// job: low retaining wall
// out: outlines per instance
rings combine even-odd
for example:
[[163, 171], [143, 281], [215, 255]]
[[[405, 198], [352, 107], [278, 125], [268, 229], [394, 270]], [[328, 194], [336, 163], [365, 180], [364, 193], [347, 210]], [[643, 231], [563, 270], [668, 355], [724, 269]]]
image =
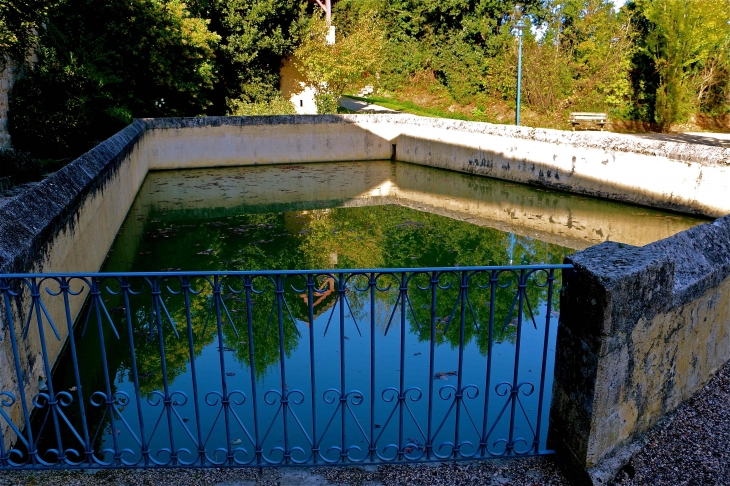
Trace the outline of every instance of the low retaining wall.
[[655, 140], [643, 140], [623, 135], [603, 132], [571, 132], [429, 118], [398, 114], [382, 115], [307, 115], [256, 117], [215, 117], [147, 120], [148, 157], [150, 169], [161, 169], [301, 162], [390, 159], [394, 154], [398, 160], [439, 168], [476, 174], [626, 202], [719, 218], [730, 211], [730, 149]]
[[560, 323], [556, 346], [555, 377], [551, 415], [550, 440], [562, 459], [570, 464], [569, 471], [581, 473], [579, 480], [594, 484], [607, 484], [640, 445], [639, 438], [662, 417], [699, 390], [730, 357], [730, 215], [713, 223], [698, 226], [669, 238], [639, 248], [615, 243], [604, 243], [567, 257], [566, 262], [575, 264], [575, 270], [564, 275]]

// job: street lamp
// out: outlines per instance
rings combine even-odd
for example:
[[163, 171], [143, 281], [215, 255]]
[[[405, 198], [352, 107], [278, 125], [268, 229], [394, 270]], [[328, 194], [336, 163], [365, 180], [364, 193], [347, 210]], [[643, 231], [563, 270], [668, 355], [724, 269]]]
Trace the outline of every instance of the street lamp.
[[518, 67], [517, 84], [516, 107], [516, 125], [519, 126], [520, 124], [520, 115], [521, 93], [522, 60], [522, 42], [523, 32], [526, 25], [521, 17], [515, 27], [519, 41]]

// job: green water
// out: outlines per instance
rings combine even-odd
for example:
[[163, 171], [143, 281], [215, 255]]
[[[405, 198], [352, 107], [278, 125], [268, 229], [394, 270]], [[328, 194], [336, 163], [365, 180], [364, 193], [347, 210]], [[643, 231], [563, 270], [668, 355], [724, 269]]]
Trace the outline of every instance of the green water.
[[[104, 338], [111, 392], [129, 397], [112, 422], [105, 408], [87, 402], [87, 424], [97, 456], [109, 459], [115, 447], [136, 450], [140, 436], [153, 448], [170, 447], [169, 435], [176, 437], [177, 445], [194, 451], [197, 432], [207, 434], [209, 449], [241, 445], [240, 459], [251, 457], [252, 391], [258, 390], [259, 421], [276, 425], [262, 443], [269, 452], [283, 446], [280, 414], [260, 395], [269, 390], [299, 390], [306, 400], [293, 406], [307, 433], [292, 421], [290, 440], [301, 446], [318, 423], [322, 446], [337, 444], [340, 431], [367, 450], [367, 438], [360, 428], [382, 428], [381, 454], [399, 433], [388, 417], [392, 407], [383, 389], [397, 387], [402, 363], [406, 386], [416, 387], [424, 393], [436, 382], [435, 394], [454, 383], [460, 343], [463, 339], [464, 383], [474, 383], [481, 391], [466, 408], [472, 413], [485, 407], [485, 396], [495, 403], [486, 417], [503, 436], [510, 418], [499, 413], [502, 396], [493, 384], [513, 381], [517, 335], [522, 342], [518, 372], [520, 381], [539, 382], [548, 322], [545, 389], [523, 397], [526, 416], [537, 413], [538, 393], [544, 393], [543, 414], [549, 409], [558, 303], [559, 273], [551, 308], [547, 308], [547, 289], [532, 284], [526, 291], [532, 307], [523, 309], [521, 329], [512, 309], [516, 287], [507, 280], [497, 289], [491, 343], [487, 327], [489, 308], [488, 274], [475, 277], [468, 293], [473, 304], [461, 323], [454, 303], [458, 301], [458, 277], [446, 274], [434, 303], [426, 276], [410, 283], [409, 306], [400, 318], [396, 280], [385, 278], [371, 308], [367, 293], [349, 286], [345, 308], [337, 301], [333, 278], [320, 277], [313, 307], [314, 323], [309, 328], [307, 299], [301, 281], [285, 288], [283, 296], [290, 316], [279, 329], [272, 319], [276, 308], [272, 286], [263, 282], [251, 305], [253, 353], [246, 335], [247, 305], [242, 294], [227, 292], [222, 299], [226, 307], [221, 334], [217, 334], [210, 287], [201, 278], [193, 284], [201, 293], [190, 298], [192, 343], [186, 331], [185, 303], [182, 296], [163, 289], [164, 303], [171, 317], [160, 320], [164, 339], [158, 339], [148, 292], [139, 284], [140, 295], [131, 297], [128, 323], [123, 298], [110, 292], [103, 298], [119, 337], [103, 325], [101, 335], [94, 322], [77, 335], [83, 390], [103, 390], [106, 384], [98, 345]], [[569, 252], [609, 239], [639, 245], [700, 223], [699, 219], [399, 163], [366, 162], [160, 172], [149, 174], [109, 254], [104, 272], [403, 268], [560, 263]], [[343, 372], [347, 377], [347, 389], [357, 389], [366, 403], [377, 394], [377, 406], [345, 424], [321, 431], [336, 409], [322, 394], [328, 388], [339, 389]], [[234, 408], [247, 426], [225, 432], [219, 406], [201, 398], [214, 396], [224, 383], [248, 399]], [[473, 444], [480, 441], [474, 430], [454, 425], [449, 399], [433, 395], [434, 413], [443, 424], [433, 443], [449, 442], [458, 428]], [[177, 406], [178, 417], [169, 426], [153, 396], [164, 388], [165, 377], [172, 392], [186, 394]], [[76, 386], [68, 353], [53, 378], [59, 391]], [[404, 424], [411, 450], [425, 443], [423, 422]], [[202, 416], [195, 419], [190, 349], [197, 370]], [[140, 390], [134, 385], [128, 330], [133, 339]], [[413, 413], [425, 415], [428, 398], [412, 402]], [[516, 427], [531, 431], [535, 420], [517, 416]], [[432, 302], [436, 313], [436, 335], [431, 349], [430, 329]], [[487, 361], [492, 365], [492, 389], [484, 393]], [[80, 431], [78, 404], [70, 406], [73, 425]], [[376, 373], [370, 374], [371, 351], [377, 354]], [[162, 282], [172, 290], [180, 289], [174, 278]], [[317, 375], [317, 391], [311, 390], [311, 374]], [[161, 351], [165, 353], [166, 371], [161, 370]], [[546, 425], [538, 438], [544, 448]], [[347, 349], [347, 361], [342, 363], [339, 353]], [[320, 404], [314, 415], [310, 397]], [[435, 369], [428, 369], [431, 352]], [[138, 451], [129, 456], [139, 461]]]

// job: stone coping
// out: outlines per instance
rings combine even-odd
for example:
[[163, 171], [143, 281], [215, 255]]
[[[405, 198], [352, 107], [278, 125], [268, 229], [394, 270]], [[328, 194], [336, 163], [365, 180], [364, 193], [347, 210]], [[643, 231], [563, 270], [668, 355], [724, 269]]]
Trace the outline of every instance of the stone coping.
[[447, 130], [528, 140], [554, 144], [663, 157], [675, 160], [698, 163], [707, 166], [730, 167], [730, 148], [719, 147], [660, 140], [640, 139], [622, 134], [607, 132], [572, 132], [553, 129], [533, 128], [521, 126], [493, 124], [489, 123], [425, 117], [398, 113], [392, 114], [340, 115], [288, 115], [227, 117], [223, 116], [143, 119], [148, 129], [175, 129], [199, 127], [273, 125], [288, 124], [321, 124], [344, 123], [367, 124], [390, 124], [395, 127], [425, 129]]

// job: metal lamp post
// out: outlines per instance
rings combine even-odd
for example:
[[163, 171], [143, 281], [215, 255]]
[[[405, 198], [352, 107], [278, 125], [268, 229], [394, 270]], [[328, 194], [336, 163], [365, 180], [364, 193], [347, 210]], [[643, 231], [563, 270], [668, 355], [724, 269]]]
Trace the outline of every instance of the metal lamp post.
[[516, 125], [519, 126], [520, 124], [520, 115], [521, 93], [522, 62], [522, 42], [523, 32], [526, 25], [521, 18], [515, 26], [519, 40], [518, 68], [517, 83], [516, 106]]

